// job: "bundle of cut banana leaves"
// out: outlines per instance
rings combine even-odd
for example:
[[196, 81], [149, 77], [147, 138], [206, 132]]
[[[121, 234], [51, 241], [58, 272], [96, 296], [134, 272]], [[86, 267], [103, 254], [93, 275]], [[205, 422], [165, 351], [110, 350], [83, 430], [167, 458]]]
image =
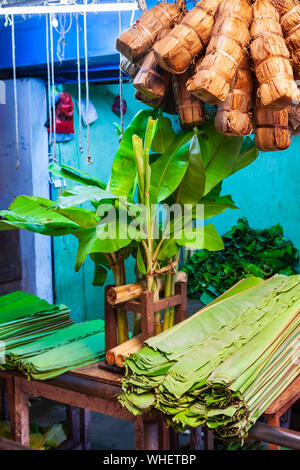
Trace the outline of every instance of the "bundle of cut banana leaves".
[[6, 368], [17, 368], [29, 378], [42, 380], [54, 377], [71, 369], [92, 363], [104, 358], [105, 353], [104, 320], [93, 320], [69, 326], [55, 333], [31, 343], [11, 349], [6, 353]]
[[300, 363], [296, 348], [300, 338], [300, 275], [287, 277], [278, 275], [266, 281], [248, 280], [223, 295], [221, 300], [212, 304], [183, 322], [147, 341], [145, 347], [130, 357], [126, 362], [126, 376], [123, 382], [123, 392], [119, 398], [120, 402], [135, 415], [157, 409], [164, 413], [168, 422], [178, 430], [203, 425], [215, 430], [218, 436], [224, 439], [243, 439], [249, 429], [268, 406], [300, 373]]
[[40, 298], [20, 291], [17, 291], [0, 297], [0, 340], [4, 343], [7, 350], [14, 346], [27, 343], [49, 334], [72, 323], [70, 316], [70, 310], [64, 305], [52, 305]]

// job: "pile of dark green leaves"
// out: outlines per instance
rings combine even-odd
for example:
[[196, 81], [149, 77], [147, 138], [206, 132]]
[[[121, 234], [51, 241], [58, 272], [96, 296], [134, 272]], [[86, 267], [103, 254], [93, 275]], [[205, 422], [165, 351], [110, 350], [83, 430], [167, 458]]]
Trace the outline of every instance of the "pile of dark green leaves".
[[188, 287], [188, 297], [200, 299], [203, 304], [208, 304], [235, 284], [241, 279], [249, 274], [266, 279], [277, 273], [288, 275], [294, 274], [299, 254], [297, 249], [293, 246], [292, 242], [283, 236], [283, 230], [280, 224], [262, 230], [250, 228], [247, 220], [243, 218], [238, 220], [237, 224], [223, 236], [224, 250], [217, 252], [211, 252], [204, 250], [196, 252], [185, 265], [183, 269], [189, 276]]

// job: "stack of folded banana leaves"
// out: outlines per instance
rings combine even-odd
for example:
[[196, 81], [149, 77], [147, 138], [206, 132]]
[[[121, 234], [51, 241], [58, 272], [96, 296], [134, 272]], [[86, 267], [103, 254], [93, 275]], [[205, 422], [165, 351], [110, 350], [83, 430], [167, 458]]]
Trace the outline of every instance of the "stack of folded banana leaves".
[[300, 335], [300, 275], [287, 277], [279, 275], [244, 290], [242, 286], [219, 301], [197, 313], [185, 321], [162, 333], [146, 341], [146, 346], [126, 360], [126, 376], [123, 382], [123, 392], [119, 399], [124, 406], [135, 415], [157, 409], [164, 413], [168, 422], [178, 430], [203, 425], [215, 430], [218, 436], [225, 439], [243, 439], [249, 429], [268, 406], [300, 373], [300, 361], [298, 356]]
[[96, 362], [104, 358], [105, 353], [104, 320], [93, 320], [69, 326], [55, 333], [31, 343], [11, 349], [7, 353], [5, 367], [10, 369], [17, 368], [29, 378], [41, 380], [52, 378], [69, 370]]
[[70, 310], [64, 305], [52, 305], [40, 298], [20, 291], [17, 291], [0, 297], [0, 339], [7, 350], [14, 346], [27, 343], [49, 334], [72, 323], [70, 316]]

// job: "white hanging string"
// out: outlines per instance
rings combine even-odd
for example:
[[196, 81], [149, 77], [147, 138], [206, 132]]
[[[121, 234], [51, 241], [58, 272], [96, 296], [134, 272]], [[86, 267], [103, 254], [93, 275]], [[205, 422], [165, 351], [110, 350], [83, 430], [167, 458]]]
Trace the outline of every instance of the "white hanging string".
[[[119, 93], [120, 97], [120, 124], [121, 132], [119, 141], [120, 140], [121, 140], [123, 136], [124, 124], [123, 105], [123, 76], [121, 66], [121, 53], [118, 55], [120, 56], [119, 71], [119, 85], [120, 89]], [[121, 35], [122, 31], [122, 22], [121, 13], [120, 9], [118, 13], [119, 15], [119, 36]], [[120, 0], [118, 0], [119, 4]]]
[[[61, 63], [64, 59], [65, 51], [65, 47], [67, 43], [65, 37], [66, 35], [70, 30], [72, 26], [73, 20], [73, 16], [70, 12], [69, 15], [69, 25], [67, 26], [67, 14], [59, 15], [57, 23], [58, 26], [59, 24], [59, 29], [54, 23], [53, 26], [58, 34], [59, 34], [59, 38], [57, 44], [57, 57]], [[56, 19], [56, 17], [53, 18]]]
[[55, 162], [57, 162], [56, 147], [56, 131], [55, 110], [55, 84], [54, 67], [54, 63], [53, 42], [53, 34], [52, 19], [52, 15], [50, 12], [49, 16], [50, 26], [50, 39], [51, 67], [51, 71], [52, 93], [52, 119], [53, 129], [51, 129], [51, 132], [53, 132], [53, 158]]
[[[47, 14], [45, 15], [46, 25], [46, 46], [47, 68], [47, 80], [48, 108], [49, 130], [49, 147], [51, 147], [52, 143], [52, 121], [51, 100], [51, 89], [50, 68], [49, 47], [49, 15]], [[51, 154], [50, 153], [49, 158], [51, 158]]]
[[81, 82], [80, 61], [80, 53], [79, 32], [79, 22], [78, 13], [76, 16], [76, 22], [77, 44], [77, 70], [78, 92], [78, 102], [79, 124], [79, 149], [81, 153], [83, 153], [82, 136], [82, 124], [81, 119], [82, 119], [81, 98]]
[[[84, 41], [85, 63], [85, 74], [86, 96], [86, 113], [87, 135], [87, 161], [88, 165], [93, 163], [92, 159], [90, 155], [90, 136], [89, 115], [89, 91], [88, 70], [88, 59], [87, 38], [87, 22], [86, 13], [83, 13], [84, 27]], [[87, 0], [85, 0], [85, 3], [87, 3]]]
[[20, 169], [19, 148], [19, 129], [18, 124], [19, 126], [18, 113], [18, 101], [17, 88], [16, 71], [15, 48], [15, 36], [14, 19], [14, 15], [11, 15], [11, 22], [12, 44], [12, 53], [13, 73], [13, 77], [14, 99], [14, 104], [15, 122], [15, 126], [16, 148], [16, 169]]

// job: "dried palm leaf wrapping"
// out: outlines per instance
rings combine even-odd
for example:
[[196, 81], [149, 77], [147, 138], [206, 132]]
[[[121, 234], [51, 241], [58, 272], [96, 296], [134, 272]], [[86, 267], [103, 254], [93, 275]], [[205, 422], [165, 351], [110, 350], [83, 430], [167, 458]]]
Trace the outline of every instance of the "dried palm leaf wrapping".
[[160, 107], [162, 103], [162, 99], [160, 98], [151, 98], [147, 97], [141, 92], [137, 90], [135, 93], [135, 99], [153, 108], [158, 108]]
[[[299, 78], [300, 76], [300, 4], [298, 0], [285, 0], [280, 10], [284, 13], [281, 19], [281, 25], [283, 33], [285, 38], [285, 42], [291, 54], [294, 71]], [[278, 2], [275, 0], [273, 2], [275, 6]]]
[[293, 104], [289, 109], [289, 124], [291, 129], [292, 135], [292, 136], [300, 134], [300, 104]]
[[198, 72], [188, 84], [188, 90], [204, 101], [210, 104], [218, 104], [226, 99], [230, 91], [230, 86], [238, 68], [242, 61], [244, 56], [244, 51], [248, 44], [250, 39], [249, 28], [252, 18], [252, 9], [246, 0], [224, 0], [219, 7], [217, 11], [211, 39], [207, 48], [205, 56]]
[[275, 8], [269, 0], [256, 0], [253, 6], [253, 20], [251, 28], [251, 34], [252, 38], [251, 47], [251, 55], [254, 62], [256, 74], [259, 84], [258, 93], [261, 99], [262, 104], [270, 109], [279, 110], [284, 108], [292, 103], [292, 99], [298, 97], [298, 92], [297, 87], [294, 81], [292, 67], [290, 63], [290, 55], [285, 43], [279, 21], [279, 16]]
[[[140, 70], [136, 76], [133, 83], [134, 87], [142, 93], [146, 97], [152, 99], [161, 99], [165, 97], [167, 93], [169, 86], [171, 77], [169, 73], [164, 70], [159, 66], [158, 61], [152, 49], [146, 56], [144, 60]], [[157, 37], [158, 40], [162, 38], [167, 36], [171, 29], [170, 28], [166, 28], [160, 32]]]
[[123, 72], [130, 76], [133, 80], [135, 78], [139, 71], [141, 66], [141, 64], [139, 63], [134, 64], [128, 59], [124, 56], [121, 56], [121, 61], [120, 66]]
[[[195, 71], [193, 66], [191, 71], [190, 69], [184, 73], [179, 75], [172, 75], [172, 86], [175, 100], [176, 104], [176, 109], [179, 116], [180, 122], [182, 129], [190, 128], [195, 126], [199, 126], [203, 124], [205, 117], [205, 106], [203, 102], [194, 96], [188, 91], [186, 87], [186, 83], [189, 78]], [[199, 67], [202, 61], [202, 57], [201, 59], [195, 68]]]
[[254, 85], [254, 79], [253, 74], [250, 69], [250, 63], [248, 55], [245, 52], [243, 61], [237, 71], [236, 76], [233, 81], [234, 83], [231, 91], [225, 100], [218, 107], [215, 119], [215, 127], [218, 132], [227, 135], [238, 135], [242, 136], [251, 134], [252, 130], [252, 123], [250, 110], [252, 102], [252, 96]]
[[255, 111], [255, 139], [254, 139], [256, 147], [265, 152], [270, 151], [283, 150], [289, 147], [291, 141], [288, 123], [289, 117], [287, 108], [277, 111], [267, 109], [263, 107], [259, 99], [257, 97]]
[[210, 38], [214, 20], [214, 13], [222, 0], [200, 0], [193, 9], [189, 11], [180, 24], [173, 29], [167, 37], [155, 43], [154, 50], [159, 62], [160, 66], [171, 73], [180, 74], [184, 72], [190, 67], [194, 60], [204, 49]]
[[180, 21], [181, 17], [181, 13], [175, 4], [165, 3], [159, 3], [150, 10], [144, 12], [134, 25], [129, 29], [121, 34], [118, 38], [116, 44], [117, 50], [134, 63], [138, 62], [149, 50], [155, 42], [157, 35], [161, 30], [172, 25], [176, 22]]

